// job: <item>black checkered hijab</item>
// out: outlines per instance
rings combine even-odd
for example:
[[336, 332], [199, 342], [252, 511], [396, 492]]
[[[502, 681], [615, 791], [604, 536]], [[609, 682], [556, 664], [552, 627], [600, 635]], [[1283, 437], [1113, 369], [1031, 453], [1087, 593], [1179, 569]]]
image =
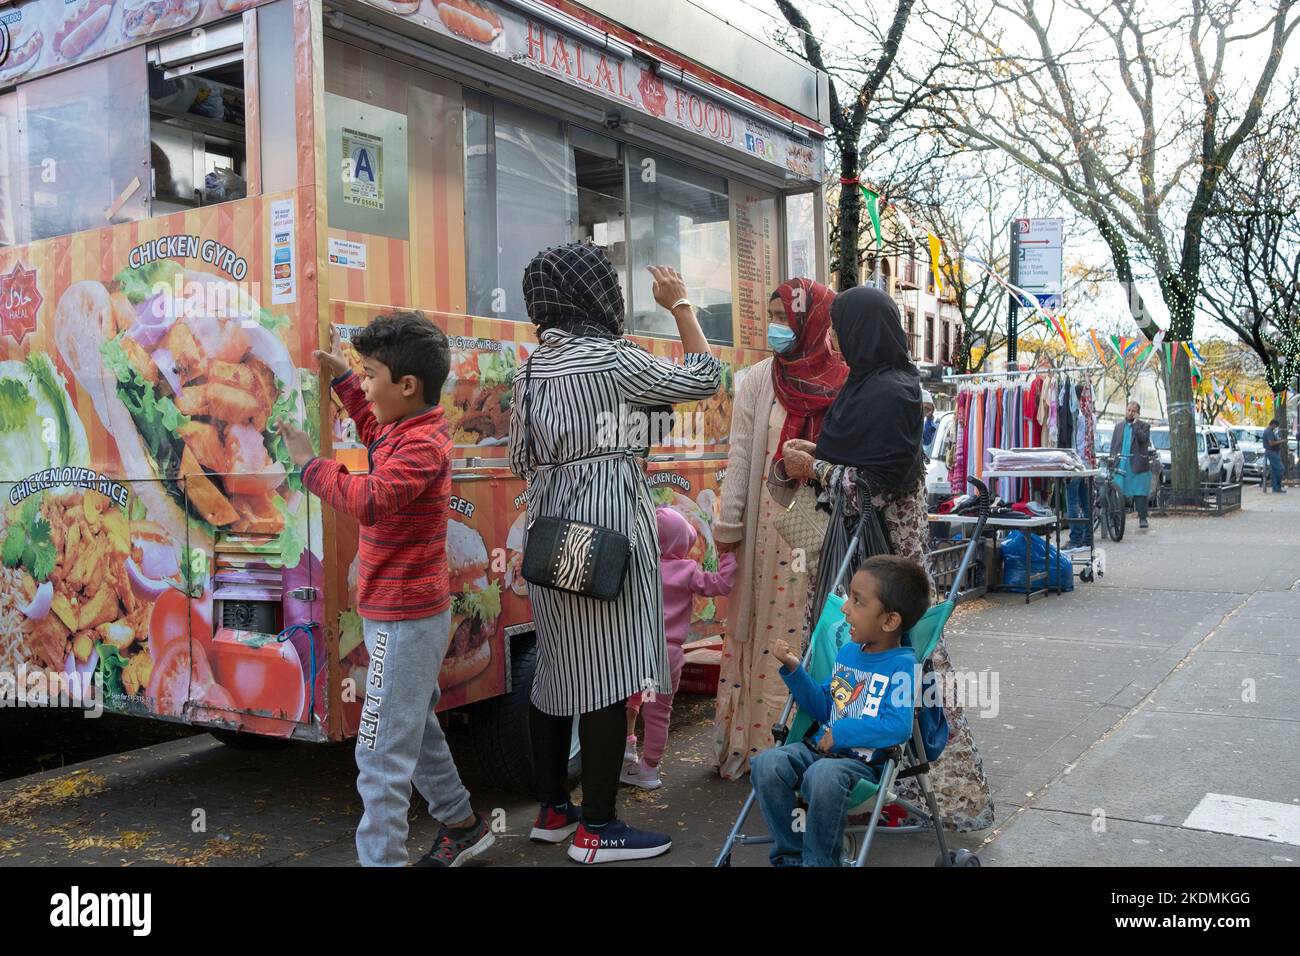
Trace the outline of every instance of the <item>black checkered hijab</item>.
[[543, 250], [528, 263], [523, 278], [523, 292], [529, 317], [539, 330], [558, 328], [580, 336], [615, 338], [623, 336], [624, 320], [624, 300], [614, 267], [600, 250], [584, 243], [573, 243]]

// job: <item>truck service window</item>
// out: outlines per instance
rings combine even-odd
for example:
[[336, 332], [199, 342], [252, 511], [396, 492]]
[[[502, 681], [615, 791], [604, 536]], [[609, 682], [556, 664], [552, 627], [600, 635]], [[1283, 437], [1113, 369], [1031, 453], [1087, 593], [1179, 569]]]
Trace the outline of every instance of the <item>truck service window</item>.
[[705, 334], [712, 341], [724, 344], [732, 343], [732, 270], [728, 184], [724, 178], [698, 170], [662, 156], [629, 149], [630, 217], [630, 268], [632, 276], [633, 330], [640, 333], [676, 335], [673, 319], [654, 303], [648, 265], [656, 264], [670, 265], [682, 273]]
[[143, 218], [149, 193], [149, 154], [148, 99], [143, 48], [135, 48], [23, 84], [17, 90], [23, 189], [17, 226], [17, 241], [26, 242]]
[[149, 47], [148, 77], [153, 215], [160, 215], [241, 198], [247, 196], [245, 93], [242, 22], [233, 19], [204, 30], [201, 44], [188, 34]]
[[817, 268], [816, 193], [811, 192], [787, 196], [785, 200], [787, 257], [787, 274], [788, 278], [805, 277], [814, 278], [818, 275]]
[[573, 152], [577, 186], [578, 218], [576, 233], [572, 237], [573, 241], [589, 242], [602, 250], [614, 266], [627, 302], [627, 263], [625, 173], [620, 146], [616, 141], [572, 125], [569, 129], [569, 137]]
[[522, 295], [522, 275], [527, 264], [539, 250], [573, 240], [578, 218], [578, 189], [572, 153], [566, 141], [563, 124], [513, 105], [466, 92], [466, 128], [465, 203], [468, 312], [477, 315], [523, 320], [528, 319]]

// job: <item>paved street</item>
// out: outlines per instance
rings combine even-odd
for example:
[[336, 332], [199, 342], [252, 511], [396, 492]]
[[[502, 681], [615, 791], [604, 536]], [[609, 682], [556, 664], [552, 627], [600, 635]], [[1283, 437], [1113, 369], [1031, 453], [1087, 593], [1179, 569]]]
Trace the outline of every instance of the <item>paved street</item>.
[[[1300, 732], [1292, 690], [1300, 676], [1300, 571], [1300, 494], [1266, 495], [1251, 486], [1242, 512], [1222, 518], [1155, 517], [1149, 534], [1132, 529], [1121, 544], [1108, 546], [1106, 577], [1066, 595], [1023, 605], [1012, 595], [995, 595], [962, 608], [947, 632], [956, 668], [997, 672], [998, 712], [971, 719], [995, 794], [998, 825], [988, 833], [957, 837], [953, 845], [978, 848], [986, 865], [1293, 865], [1299, 860]], [[255, 753], [230, 751], [204, 734], [0, 784], [0, 863], [354, 865], [352, 833], [359, 815], [351, 748], [301, 745]], [[674, 850], [650, 866], [710, 865], [747, 787], [718, 780], [711, 765], [712, 701], [694, 697], [677, 714], [661, 791], [625, 794], [624, 817], [675, 834]], [[561, 848], [535, 846], [525, 839], [534, 804], [477, 786], [467, 773], [479, 809], [504, 811], [507, 831], [484, 864], [565, 864]], [[881, 840], [877, 862], [929, 866], [935, 857], [932, 839], [909, 834]], [[422, 813], [412, 826], [411, 855], [426, 850], [435, 827]], [[736, 865], [764, 865], [763, 849], [737, 850]]]

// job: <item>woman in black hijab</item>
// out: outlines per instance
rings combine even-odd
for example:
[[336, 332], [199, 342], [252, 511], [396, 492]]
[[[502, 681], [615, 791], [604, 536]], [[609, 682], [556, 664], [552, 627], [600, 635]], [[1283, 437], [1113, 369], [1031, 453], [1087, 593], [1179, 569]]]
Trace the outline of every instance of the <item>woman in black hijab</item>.
[[[823, 489], [822, 500], [846, 516], [851, 534], [860, 518], [859, 480], [866, 482], [876, 514], [882, 517], [891, 552], [927, 566], [928, 523], [922, 447], [923, 425], [920, 376], [909, 356], [898, 307], [887, 293], [875, 287], [857, 287], [839, 294], [832, 307], [832, 339], [851, 371], [826, 418], [817, 444], [794, 440], [784, 446], [785, 470], [791, 479], [812, 480]], [[951, 735], [943, 755], [933, 763], [930, 775], [946, 827], [958, 831], [978, 831], [992, 826], [994, 809], [982, 762], [961, 707], [944, 705]], [[847, 548], [846, 536], [831, 529], [821, 553], [818, 580], [810, 593], [809, 618], [820, 612], [821, 599]], [[930, 658], [935, 672], [945, 679], [953, 670], [942, 638]], [[925, 805], [918, 785], [911, 779], [899, 782], [898, 793], [918, 806]], [[838, 555], [828, 544], [838, 542]]]

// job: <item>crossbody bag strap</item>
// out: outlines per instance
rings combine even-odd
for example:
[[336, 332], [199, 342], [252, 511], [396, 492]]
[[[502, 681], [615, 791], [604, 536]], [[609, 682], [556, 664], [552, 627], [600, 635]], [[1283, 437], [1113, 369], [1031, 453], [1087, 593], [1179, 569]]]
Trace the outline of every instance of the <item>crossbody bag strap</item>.
[[[531, 423], [531, 365], [532, 355], [525, 364], [525, 376], [523, 400], [524, 418], [525, 463], [528, 472], [535, 472], [537, 468], [534, 457]], [[632, 518], [632, 527], [629, 541], [631, 546], [635, 548], [638, 519], [637, 509], [646, 490], [644, 476], [638, 476], [637, 499]], [[606, 457], [623, 455], [630, 458], [636, 458], [631, 452], [617, 450], [552, 465], [541, 466], [548, 468], [558, 468]], [[533, 523], [531, 494], [525, 493], [526, 514], [526, 527], [531, 528]]]

